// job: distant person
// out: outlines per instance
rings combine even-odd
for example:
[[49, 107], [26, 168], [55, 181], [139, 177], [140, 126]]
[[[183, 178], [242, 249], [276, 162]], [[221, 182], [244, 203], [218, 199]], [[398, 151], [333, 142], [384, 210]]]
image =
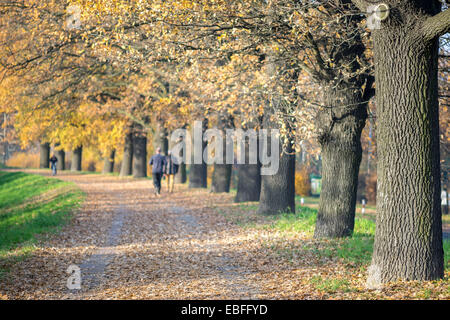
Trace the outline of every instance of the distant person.
[[155, 193], [158, 197], [160, 195], [161, 187], [161, 180], [163, 176], [164, 172], [164, 169], [166, 165], [166, 158], [162, 155], [161, 154], [161, 148], [158, 147], [156, 150], [156, 154], [151, 157], [149, 164], [152, 165], [152, 176], [153, 182], [155, 189]]
[[166, 164], [164, 172], [166, 174], [167, 180], [167, 188], [169, 193], [172, 193], [174, 189], [174, 179], [176, 174], [177, 174], [179, 167], [178, 159], [174, 156], [173, 156], [171, 151], [169, 149], [168, 154], [166, 157]]
[[54, 155], [49, 159], [50, 165], [51, 163], [52, 174], [53, 176], [57, 174], [57, 171], [56, 164], [58, 161], [57, 157]]

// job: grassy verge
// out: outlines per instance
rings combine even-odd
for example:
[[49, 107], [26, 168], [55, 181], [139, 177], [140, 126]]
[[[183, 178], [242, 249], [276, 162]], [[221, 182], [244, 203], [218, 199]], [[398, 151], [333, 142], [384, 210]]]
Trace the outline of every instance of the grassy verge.
[[[371, 219], [364, 216], [357, 215], [355, 221], [355, 225], [353, 237], [344, 239], [322, 240], [316, 240], [305, 243], [301, 250], [311, 250], [317, 255], [331, 258], [336, 257], [340, 259], [348, 265], [364, 269], [369, 265], [372, 256], [375, 230], [375, 222]], [[306, 207], [297, 206], [295, 215], [287, 213], [275, 216], [269, 216], [263, 217], [256, 214], [258, 205], [247, 203], [239, 206], [239, 212], [234, 212], [232, 216], [228, 216], [236, 223], [242, 227], [247, 228], [260, 228], [276, 232], [280, 232], [287, 235], [295, 233], [304, 233], [308, 239], [312, 239], [318, 210]], [[444, 241], [445, 264], [446, 270], [450, 270], [450, 240]], [[293, 252], [286, 252], [297, 249], [287, 248], [287, 251], [275, 245], [276, 251], [286, 257], [295, 256], [299, 253]]]
[[[319, 255], [329, 257], [337, 257], [341, 259], [345, 262], [353, 266], [362, 267], [366, 265], [370, 262], [373, 247], [375, 228], [375, 223], [370, 220], [362, 218], [355, 218], [355, 227], [353, 237], [345, 239], [336, 239], [332, 241], [327, 240], [314, 242], [313, 246], [309, 248]], [[264, 227], [276, 231], [288, 233], [293, 232], [302, 232], [312, 238], [314, 231], [317, 214], [317, 210], [305, 207], [298, 207], [295, 214], [283, 214], [279, 216], [272, 217], [273, 221]]]
[[80, 204], [84, 196], [82, 192], [72, 183], [46, 177], [18, 172], [0, 172], [0, 275], [8, 270], [14, 262], [23, 258], [28, 254], [33, 251], [33, 247], [39, 236], [57, 231], [63, 225], [70, 219], [73, 209]]
[[[444, 240], [444, 245], [443, 243], [444, 251], [444, 256], [445, 270], [450, 270], [450, 240]], [[450, 291], [450, 288], [449, 289]]]

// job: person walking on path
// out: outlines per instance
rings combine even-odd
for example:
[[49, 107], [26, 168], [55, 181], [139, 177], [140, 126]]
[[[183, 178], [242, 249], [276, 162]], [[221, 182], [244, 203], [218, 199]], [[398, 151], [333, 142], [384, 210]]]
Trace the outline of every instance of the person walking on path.
[[167, 188], [169, 193], [172, 193], [174, 189], [174, 179], [176, 174], [177, 174], [179, 167], [178, 159], [174, 156], [173, 156], [171, 151], [169, 149], [166, 159], [166, 166], [164, 171], [166, 175], [167, 179]]
[[156, 150], [156, 154], [151, 157], [149, 164], [152, 165], [152, 176], [153, 182], [155, 189], [155, 193], [158, 197], [160, 195], [161, 187], [161, 180], [163, 176], [165, 167], [166, 167], [166, 158], [162, 155], [161, 154], [161, 149], [159, 146]]
[[51, 163], [52, 174], [53, 176], [57, 174], [57, 171], [56, 164], [58, 161], [57, 157], [54, 155], [49, 159], [50, 165]]

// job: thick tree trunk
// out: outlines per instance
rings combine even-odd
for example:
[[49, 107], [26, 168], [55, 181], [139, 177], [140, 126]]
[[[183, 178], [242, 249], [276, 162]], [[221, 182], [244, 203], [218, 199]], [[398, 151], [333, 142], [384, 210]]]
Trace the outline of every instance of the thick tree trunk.
[[287, 149], [284, 153], [282, 149], [283, 142], [280, 140], [280, 151], [279, 168], [277, 173], [272, 175], [263, 175], [261, 181], [261, 189], [259, 207], [258, 212], [261, 214], [272, 215], [286, 212], [295, 213], [295, 154], [291, 154], [291, 150]]
[[48, 143], [41, 143], [40, 146], [40, 168], [49, 168], [50, 150], [50, 144]]
[[63, 150], [56, 150], [55, 153], [55, 155], [58, 161], [57, 162], [56, 166], [58, 171], [63, 170], [65, 170], [65, 151]]
[[227, 164], [226, 161], [227, 152], [226, 133], [225, 129], [234, 128], [233, 119], [229, 114], [220, 113], [218, 116], [218, 129], [221, 130], [223, 138], [223, 143], [222, 164], [214, 163], [214, 169], [212, 179], [211, 188], [211, 192], [216, 193], [227, 193], [230, 191], [230, 187], [232, 170], [232, 164]]
[[133, 137], [133, 177], [138, 178], [147, 177], [147, 138], [145, 132], [136, 132]]
[[109, 156], [105, 157], [104, 160], [103, 173], [113, 173], [114, 171], [114, 165], [115, 153], [115, 149], [113, 149], [109, 154]]
[[392, 19], [384, 23], [382, 29], [374, 31], [374, 51], [377, 88], [377, 143], [378, 159], [377, 224], [373, 256], [368, 279], [369, 286], [399, 279], [416, 280], [430, 280], [443, 277], [444, 272], [440, 196], [440, 178], [438, 118], [437, 75], [438, 44], [437, 39], [425, 41], [421, 34], [422, 19], [427, 18], [427, 14], [435, 14], [438, 2], [420, 1], [409, 1], [412, 5], [404, 5], [397, 9], [402, 17], [402, 24]]
[[201, 164], [190, 164], [189, 183], [189, 188], [207, 188], [207, 166], [206, 162]]
[[228, 193], [230, 190], [230, 186], [232, 169], [232, 165], [228, 164], [214, 164], [214, 169], [212, 179], [211, 188], [211, 192], [216, 193]]
[[248, 140], [246, 140], [245, 146], [245, 164], [238, 164], [237, 174], [238, 178], [237, 193], [234, 201], [236, 202], [259, 201], [260, 197], [261, 187], [261, 165], [258, 160], [258, 164], [249, 164], [249, 147]]
[[236, 196], [234, 202], [260, 201], [261, 183], [260, 165], [256, 164], [242, 164], [238, 166], [238, 183]]
[[359, 169], [362, 157], [361, 136], [367, 117], [367, 105], [363, 100], [360, 88], [345, 88], [339, 89], [333, 88], [326, 92], [326, 99], [325, 103], [327, 107], [319, 111], [317, 117], [318, 139], [322, 149], [322, 187], [314, 237], [319, 238], [335, 238], [351, 236], [354, 228], [354, 223]]
[[123, 156], [120, 173], [120, 177], [132, 175], [133, 161], [133, 134], [134, 133], [130, 132], [126, 134], [125, 138]]
[[[189, 179], [189, 188], [207, 188], [207, 166], [206, 162], [202, 159], [202, 164], [193, 164], [193, 160], [190, 166]], [[208, 124], [208, 119], [203, 119], [202, 134], [207, 130]], [[202, 140], [202, 149], [203, 153], [207, 146], [207, 142]], [[194, 156], [194, 152], [192, 150], [192, 160]], [[194, 135], [191, 136], [194, 137]]]
[[73, 150], [72, 154], [71, 165], [71, 171], [81, 171], [82, 169], [82, 146], [80, 146]]

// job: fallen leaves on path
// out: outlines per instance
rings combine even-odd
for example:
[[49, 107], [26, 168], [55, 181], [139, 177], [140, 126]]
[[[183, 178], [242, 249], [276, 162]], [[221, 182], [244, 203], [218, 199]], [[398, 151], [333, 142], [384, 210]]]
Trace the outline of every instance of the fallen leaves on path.
[[[172, 195], [163, 193], [162, 197], [154, 197], [152, 183], [146, 179], [137, 180], [97, 175], [67, 175], [60, 178], [76, 182], [87, 195], [86, 201], [76, 214], [72, 222], [59, 233], [40, 243], [35, 251], [26, 259], [16, 264], [10, 273], [0, 280], [0, 299], [425, 299], [450, 299], [448, 272], [445, 280], [430, 282], [412, 282], [389, 284], [382, 290], [377, 291], [365, 289], [365, 269], [349, 265], [332, 256], [326, 257], [316, 254], [309, 248], [322, 245], [305, 234], [277, 232], [266, 228], [239, 227], [230, 217], [237, 212], [255, 225], [264, 223], [266, 219], [251, 211], [242, 212], [242, 207], [232, 204], [232, 195], [210, 193], [206, 190], [190, 190], [183, 186], [177, 186], [178, 190]], [[99, 283], [82, 282], [82, 290], [69, 291], [65, 285], [69, 275], [65, 272], [69, 265], [83, 265], [91, 256], [107, 251], [112, 257], [104, 268], [100, 268]], [[115, 237], [114, 246], [108, 246], [111, 237]], [[111, 233], [114, 222], [117, 230]], [[119, 214], [123, 218], [117, 226]]]

